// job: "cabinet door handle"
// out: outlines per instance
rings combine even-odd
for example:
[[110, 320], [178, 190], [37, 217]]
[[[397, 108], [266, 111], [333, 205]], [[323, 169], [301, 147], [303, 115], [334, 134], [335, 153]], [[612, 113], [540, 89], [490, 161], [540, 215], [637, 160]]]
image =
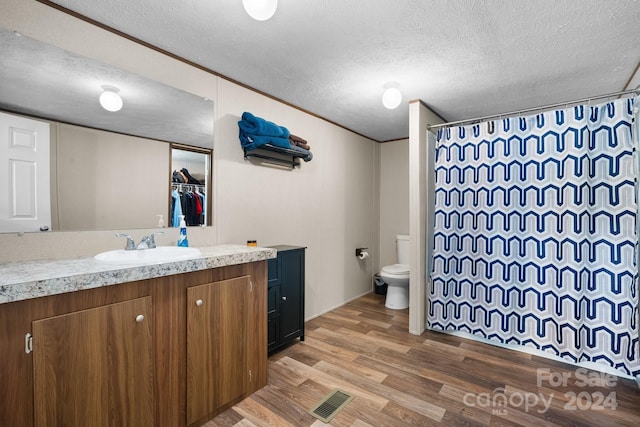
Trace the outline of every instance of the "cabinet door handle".
[[287, 297], [286, 296], [282, 296], [282, 300], [285, 301], [287, 300]]
[[135, 319], [137, 323], [139, 323], [143, 322], [144, 318], [144, 315], [141, 314], [137, 316], [136, 317]]
[[198, 299], [195, 303], [198, 307], [202, 306], [203, 302], [203, 300], [202, 299]]

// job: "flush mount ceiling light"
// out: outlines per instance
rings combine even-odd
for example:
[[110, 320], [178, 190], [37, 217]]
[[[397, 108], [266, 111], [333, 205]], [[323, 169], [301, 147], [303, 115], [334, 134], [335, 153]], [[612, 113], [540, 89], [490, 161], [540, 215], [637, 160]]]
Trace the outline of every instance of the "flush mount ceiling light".
[[274, 14], [277, 8], [277, 0], [242, 0], [243, 6], [248, 15], [254, 19], [260, 21], [265, 21], [271, 18]]
[[400, 104], [402, 100], [402, 95], [399, 89], [399, 83], [388, 83], [384, 85], [385, 90], [382, 97], [382, 102], [384, 106], [388, 109], [393, 109], [397, 108]]
[[119, 94], [118, 95], [119, 90], [117, 87], [106, 85], [102, 85], [103, 92], [99, 98], [99, 102], [104, 109], [111, 112], [115, 112], [120, 110], [123, 105], [123, 101]]

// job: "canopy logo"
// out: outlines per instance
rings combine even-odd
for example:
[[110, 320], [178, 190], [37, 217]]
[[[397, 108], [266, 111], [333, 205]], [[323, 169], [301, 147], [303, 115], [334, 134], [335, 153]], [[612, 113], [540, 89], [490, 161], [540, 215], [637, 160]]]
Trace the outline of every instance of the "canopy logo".
[[550, 407], [554, 394], [546, 396], [542, 393], [537, 393], [525, 392], [514, 390], [508, 392], [504, 387], [498, 387], [491, 393], [488, 392], [476, 394], [472, 393], [466, 393], [463, 398], [463, 403], [470, 407], [492, 408], [493, 415], [507, 415], [507, 407], [514, 408], [524, 408], [524, 412], [528, 412], [535, 407], [538, 413], [546, 413]]
[[[579, 368], [572, 372], [554, 372], [547, 368], [538, 368], [537, 373], [537, 379], [536, 384], [538, 388], [553, 389], [570, 386], [573, 390], [562, 393], [561, 401], [562, 409], [567, 411], [584, 410], [615, 410], [617, 406], [616, 391], [605, 392], [601, 389], [613, 388], [617, 385], [617, 376], [610, 374], [592, 371], [585, 368]], [[545, 414], [550, 408], [556, 393], [540, 392], [536, 393], [520, 390], [509, 386], [496, 388], [492, 392], [472, 393], [466, 393], [463, 397], [463, 403], [469, 407], [491, 408], [493, 415], [507, 415], [507, 408], [522, 409], [526, 412], [535, 409], [538, 413]], [[586, 388], [582, 391], [576, 392], [574, 388]], [[601, 390], [589, 390], [595, 387]]]

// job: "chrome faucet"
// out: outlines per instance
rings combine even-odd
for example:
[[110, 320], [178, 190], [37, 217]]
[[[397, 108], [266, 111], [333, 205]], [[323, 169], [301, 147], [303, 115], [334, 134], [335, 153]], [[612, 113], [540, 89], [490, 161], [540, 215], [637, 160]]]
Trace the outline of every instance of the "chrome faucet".
[[134, 250], [136, 249], [134, 240], [133, 239], [130, 235], [123, 233], [119, 233], [114, 236], [119, 237], [123, 237], [127, 239], [127, 241], [124, 250]]
[[154, 237], [157, 234], [165, 234], [162, 232], [156, 232], [149, 235], [143, 237], [136, 246], [134, 240], [130, 235], [123, 233], [119, 233], [114, 236], [119, 237], [123, 237], [127, 239], [126, 244], [124, 250], [128, 251], [131, 250], [138, 250], [151, 249], [156, 248], [156, 245]]
[[142, 237], [142, 238], [138, 244], [135, 249], [137, 250], [150, 249], [156, 248], [156, 245], [154, 237], [157, 233], [158, 235], [163, 234], [165, 233], [161, 232], [156, 232], [149, 235]]

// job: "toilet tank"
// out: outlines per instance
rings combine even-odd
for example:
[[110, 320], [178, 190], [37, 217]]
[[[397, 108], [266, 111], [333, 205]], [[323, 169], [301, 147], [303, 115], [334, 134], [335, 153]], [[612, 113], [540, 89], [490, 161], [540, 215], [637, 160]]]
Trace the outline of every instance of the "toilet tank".
[[396, 245], [397, 259], [399, 264], [409, 264], [410, 250], [410, 237], [407, 235], [396, 235]]

